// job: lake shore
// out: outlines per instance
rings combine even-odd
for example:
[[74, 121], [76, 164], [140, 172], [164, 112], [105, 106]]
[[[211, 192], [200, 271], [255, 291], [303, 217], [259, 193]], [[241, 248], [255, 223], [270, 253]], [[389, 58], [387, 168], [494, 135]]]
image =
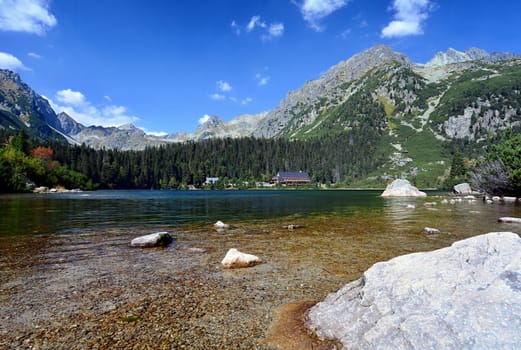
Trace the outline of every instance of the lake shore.
[[[416, 251], [427, 251], [447, 246], [455, 241], [485, 232], [501, 230], [506, 225], [496, 222], [499, 216], [519, 216], [517, 205], [486, 205], [482, 201], [464, 202], [451, 205], [424, 206], [421, 199], [382, 200], [374, 193], [352, 193], [345, 203], [333, 202], [333, 194], [300, 193], [295, 195], [295, 204], [320, 201], [321, 205], [332, 205], [329, 210], [295, 213], [271, 218], [240, 216], [241, 206], [257, 204], [256, 211], [284, 200], [278, 208], [287, 208], [286, 197], [275, 194], [267, 198], [243, 196], [239, 194], [227, 195], [220, 204], [227, 206], [237, 203], [232, 214], [223, 211], [215, 220], [191, 220], [177, 226], [167, 223], [172, 211], [184, 205], [191, 217], [216, 210], [205, 195], [189, 206], [185, 196], [171, 206], [172, 198], [166, 196], [162, 202], [147, 191], [145, 202], [139, 202], [133, 197], [122, 207], [122, 192], [98, 193], [99, 202], [91, 197], [76, 197], [72, 200], [55, 199], [64, 206], [45, 200], [29, 215], [41, 217], [38, 225], [17, 226], [28, 230], [27, 234], [0, 235], [0, 349], [117, 349], [140, 348], [169, 349], [173, 348], [202, 349], [212, 348], [277, 349], [302, 348], [302, 344], [310, 344], [315, 348], [331, 348], [311, 337], [297, 324], [306, 308], [359, 277], [374, 263]], [[250, 268], [222, 269], [221, 261], [230, 247], [259, 256], [264, 263]], [[169, 247], [145, 249], [130, 247], [130, 241], [138, 235], [167, 230], [175, 239]], [[153, 215], [165, 210], [165, 217], [138, 216], [144, 204], [129, 214], [138, 203], [146, 203]], [[220, 218], [234, 227], [218, 233], [212, 226]], [[439, 227], [445, 234], [429, 235], [421, 233], [425, 226]], [[63, 224], [45, 221], [54, 214], [71, 219]], [[25, 208], [30, 200], [12, 204], [17, 208]], [[406, 208], [410, 200], [417, 204], [415, 209]], [[287, 338], [298, 339], [298, 343], [287, 342]], [[289, 230], [287, 225], [298, 225], [297, 229]], [[368, 207], [368, 200], [373, 200], [375, 204]], [[114, 217], [119, 212], [122, 222]]]

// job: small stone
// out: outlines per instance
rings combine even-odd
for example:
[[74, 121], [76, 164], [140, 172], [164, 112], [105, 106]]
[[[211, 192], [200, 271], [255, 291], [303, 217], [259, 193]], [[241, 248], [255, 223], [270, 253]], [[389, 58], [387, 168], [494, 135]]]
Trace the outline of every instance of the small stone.
[[216, 221], [218, 222], [214, 223], [214, 227], [217, 229], [228, 229], [232, 227], [228, 224], [223, 223], [222, 221]]
[[423, 230], [423, 233], [428, 234], [439, 234], [442, 232], [438, 229], [429, 227], [425, 227]]
[[166, 232], [158, 232], [147, 235], [134, 238], [131, 242], [131, 246], [136, 247], [149, 247], [166, 246], [170, 244], [174, 239]]
[[236, 268], [249, 267], [257, 265], [262, 263], [261, 259], [254, 255], [243, 253], [234, 248], [228, 250], [228, 251], [221, 263], [225, 268]]
[[294, 224], [290, 224], [286, 226], [284, 226], [285, 229], [292, 230], [297, 229], [301, 227], [302, 226]]

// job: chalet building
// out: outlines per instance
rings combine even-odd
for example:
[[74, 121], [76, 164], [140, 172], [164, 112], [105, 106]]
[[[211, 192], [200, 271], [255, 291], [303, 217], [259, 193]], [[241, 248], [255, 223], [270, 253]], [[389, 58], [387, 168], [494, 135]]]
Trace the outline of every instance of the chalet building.
[[271, 182], [280, 184], [289, 185], [299, 185], [310, 184], [311, 180], [309, 174], [306, 172], [298, 171], [300, 172], [278, 172], [277, 175], [272, 178]]
[[206, 177], [206, 181], [203, 183], [206, 185], [211, 185], [216, 183], [219, 179], [219, 177]]

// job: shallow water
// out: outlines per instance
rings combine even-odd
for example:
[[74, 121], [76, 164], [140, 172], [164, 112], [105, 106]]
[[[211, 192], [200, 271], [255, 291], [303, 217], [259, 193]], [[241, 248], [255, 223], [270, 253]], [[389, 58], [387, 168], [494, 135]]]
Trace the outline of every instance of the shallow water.
[[[8, 336], [14, 349], [24, 339], [34, 346], [42, 336], [34, 331], [37, 326], [58, 338], [49, 341], [47, 348], [67, 343], [62, 327], [81, 316], [93, 332], [103, 333], [108, 326], [112, 333], [127, 330], [117, 320], [125, 317], [138, 304], [154, 305], [155, 296], [172, 294], [184, 302], [198, 302], [190, 307], [206, 315], [187, 311], [178, 304], [170, 305], [171, 313], [161, 318], [160, 324], [168, 323], [177, 333], [169, 340], [172, 348], [187, 343], [193, 348], [233, 346], [241, 344], [259, 348], [277, 308], [288, 303], [322, 299], [348, 282], [357, 278], [374, 263], [406, 253], [431, 250], [449, 245], [454, 241], [490, 231], [521, 231], [521, 225], [497, 223], [500, 216], [521, 216], [521, 206], [514, 204], [486, 204], [480, 200], [441, 204], [441, 193], [431, 193], [427, 199], [382, 199], [377, 191], [98, 191], [78, 193], [0, 196], [0, 315], [0, 337]], [[231, 247], [260, 256], [264, 263], [253, 268], [229, 271], [221, 268], [219, 262]], [[176, 241], [166, 249], [134, 249], [128, 246], [131, 238], [157, 231], [169, 231]], [[234, 226], [231, 230], [216, 232], [211, 225], [219, 219]], [[125, 335], [132, 341], [146, 343], [146, 330]], [[88, 348], [105, 340], [79, 335], [87, 343], [77, 348]], [[142, 325], [156, 325], [156, 318], [141, 310]], [[425, 226], [440, 229], [442, 234], [426, 235], [421, 232]], [[283, 227], [290, 224], [300, 225], [297, 230], [289, 230]], [[176, 324], [182, 318], [192, 326]], [[114, 340], [103, 345], [118, 348]], [[436, 206], [425, 206], [425, 202], [436, 202]]]

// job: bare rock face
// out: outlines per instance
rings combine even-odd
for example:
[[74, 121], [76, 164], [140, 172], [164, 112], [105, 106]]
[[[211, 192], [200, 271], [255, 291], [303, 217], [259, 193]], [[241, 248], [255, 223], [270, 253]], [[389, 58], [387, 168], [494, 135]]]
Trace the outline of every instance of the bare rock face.
[[254, 255], [243, 253], [232, 247], [227, 253], [221, 263], [224, 268], [236, 268], [249, 267], [257, 265], [262, 263], [261, 259]]
[[402, 179], [395, 179], [392, 183], [387, 186], [385, 190], [381, 195], [383, 197], [427, 197], [426, 193], [418, 190], [415, 186], [411, 185], [408, 180]]
[[364, 273], [363, 277], [347, 285], [310, 309], [308, 313], [308, 326], [322, 338], [337, 339], [348, 349], [512, 349], [521, 347], [521, 239], [517, 234], [509, 232], [496, 232], [477, 236], [457, 242], [449, 247], [430, 252], [405, 255], [374, 265]]

